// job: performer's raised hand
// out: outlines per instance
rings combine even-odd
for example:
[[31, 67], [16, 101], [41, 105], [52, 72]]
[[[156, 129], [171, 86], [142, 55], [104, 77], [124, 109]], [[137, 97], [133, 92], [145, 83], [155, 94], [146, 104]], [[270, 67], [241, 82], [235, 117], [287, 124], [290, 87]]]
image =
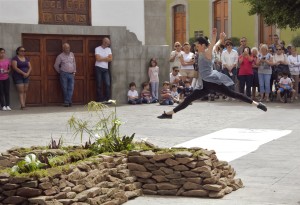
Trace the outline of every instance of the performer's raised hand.
[[220, 39], [223, 43], [226, 37], [226, 34], [223, 32], [221, 32], [220, 35]]

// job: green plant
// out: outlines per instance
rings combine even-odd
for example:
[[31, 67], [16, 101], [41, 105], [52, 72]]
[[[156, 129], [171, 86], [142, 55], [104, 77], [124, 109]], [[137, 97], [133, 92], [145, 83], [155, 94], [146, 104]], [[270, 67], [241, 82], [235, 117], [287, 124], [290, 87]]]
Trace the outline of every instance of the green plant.
[[232, 37], [227, 39], [230, 40], [232, 43], [234, 47], [239, 47], [240, 43], [240, 39], [237, 37]]
[[29, 154], [25, 156], [24, 160], [21, 161], [17, 163], [18, 164], [12, 167], [12, 172], [23, 173], [27, 173], [35, 171], [40, 169], [46, 166], [46, 164], [40, 162], [37, 158], [35, 154]]
[[298, 34], [297, 36], [293, 37], [293, 39], [291, 41], [292, 45], [296, 47], [300, 47], [300, 35]]
[[108, 111], [109, 107], [103, 104], [92, 101], [87, 105], [88, 111], [91, 115], [87, 119], [83, 119], [77, 118], [73, 115], [68, 122], [71, 129], [74, 130], [74, 136], [80, 135], [81, 143], [83, 138], [84, 134], [88, 134], [89, 140], [94, 138], [95, 142], [90, 144], [91, 150], [97, 153], [110, 152], [118, 152], [124, 150], [133, 150], [134, 146], [133, 140], [135, 133], [130, 136], [126, 136], [120, 137], [119, 129], [122, 123], [117, 117], [116, 110], [116, 102], [112, 100], [110, 102], [114, 104], [114, 111]]
[[58, 142], [56, 142], [51, 136], [51, 140], [48, 146], [49, 149], [60, 149], [62, 146], [63, 142], [62, 137], [60, 137]]
[[195, 42], [197, 38], [195, 37], [190, 37], [189, 40], [189, 44], [192, 46]]

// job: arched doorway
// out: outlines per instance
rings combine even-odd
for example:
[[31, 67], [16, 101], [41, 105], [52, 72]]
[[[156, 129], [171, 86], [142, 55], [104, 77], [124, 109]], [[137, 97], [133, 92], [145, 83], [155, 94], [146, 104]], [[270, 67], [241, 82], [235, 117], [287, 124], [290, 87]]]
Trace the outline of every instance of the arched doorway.
[[172, 43], [179, 41], [177, 42], [184, 43], [186, 40], [186, 9], [184, 5], [177, 5], [173, 7], [173, 11], [174, 17], [173, 16], [174, 27], [173, 25], [174, 31], [173, 29], [174, 37], [174, 42]]

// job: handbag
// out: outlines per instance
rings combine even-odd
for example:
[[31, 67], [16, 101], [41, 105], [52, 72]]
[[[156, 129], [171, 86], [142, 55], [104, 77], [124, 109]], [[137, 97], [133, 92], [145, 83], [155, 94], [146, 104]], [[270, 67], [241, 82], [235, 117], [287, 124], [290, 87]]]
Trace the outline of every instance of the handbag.
[[288, 74], [290, 77], [290, 73], [289, 66], [284, 64], [280, 64], [276, 66], [275, 69], [276, 73], [278, 74], [279, 73], [283, 73], [284, 72]]

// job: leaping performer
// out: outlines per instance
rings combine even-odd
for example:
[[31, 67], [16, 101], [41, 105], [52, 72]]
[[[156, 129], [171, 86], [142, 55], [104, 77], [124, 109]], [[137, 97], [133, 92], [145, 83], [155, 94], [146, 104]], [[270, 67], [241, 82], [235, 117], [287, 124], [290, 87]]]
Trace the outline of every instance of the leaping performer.
[[238, 99], [253, 105], [262, 110], [266, 112], [267, 110], [266, 105], [260, 102], [253, 101], [252, 99], [245, 95], [234, 91], [229, 87], [234, 85], [234, 82], [226, 75], [213, 69], [212, 56], [213, 48], [218, 46], [224, 42], [226, 35], [224, 32], [220, 33], [220, 40], [216, 43], [217, 34], [217, 30], [215, 27], [212, 32], [212, 36], [211, 43], [204, 37], [200, 37], [196, 40], [195, 45], [198, 51], [199, 55], [198, 59], [199, 75], [197, 80], [197, 84], [194, 90], [190, 95], [186, 97], [184, 101], [173, 109], [173, 111], [165, 112], [157, 118], [161, 119], [172, 119], [173, 114], [177, 113], [179, 111], [184, 109], [194, 101], [203, 97], [213, 91], [214, 92], [221, 93], [229, 97]]

